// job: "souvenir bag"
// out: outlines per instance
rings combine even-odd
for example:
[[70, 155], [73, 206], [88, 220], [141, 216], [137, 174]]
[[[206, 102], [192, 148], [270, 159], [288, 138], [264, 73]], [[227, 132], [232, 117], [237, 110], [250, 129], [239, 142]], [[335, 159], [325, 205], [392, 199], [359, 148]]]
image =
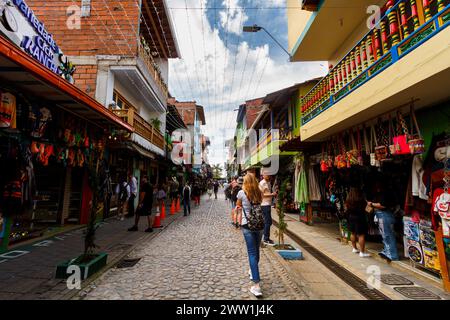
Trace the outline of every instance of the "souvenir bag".
[[388, 117], [389, 135], [389, 151], [390, 155], [396, 155], [396, 148], [394, 143], [392, 142], [394, 141], [393, 139], [394, 129], [393, 122], [390, 114]]
[[361, 135], [359, 127], [357, 130], [357, 153], [358, 151], [357, 158], [357, 165], [362, 166], [364, 165], [363, 153], [362, 146]]
[[247, 225], [250, 230], [255, 231], [259, 231], [264, 229], [264, 215], [260, 204], [256, 204], [251, 202], [251, 207], [250, 212], [247, 213], [243, 207], [243, 212], [247, 221]]
[[348, 168], [352, 166], [358, 165], [358, 161], [359, 151], [355, 141], [354, 136], [353, 130], [352, 129], [349, 133], [349, 141], [352, 149], [350, 151], [346, 152], [347, 164], [347, 166]]
[[[375, 148], [376, 159], [381, 162], [382, 161], [386, 160], [388, 156], [388, 149], [389, 141], [384, 128], [383, 127], [381, 118], [379, 118], [378, 121], [378, 132], [377, 145]], [[378, 143], [382, 143], [379, 146]]]
[[376, 150], [377, 146], [378, 148], [377, 136], [376, 134], [374, 125], [371, 125], [370, 129], [371, 133], [370, 149], [370, 165], [376, 167], [380, 167], [380, 162], [377, 157]]
[[[421, 134], [415, 114], [413, 105], [412, 104], [410, 108], [411, 128], [411, 134], [408, 141], [410, 153], [413, 154], [421, 154], [425, 152], [425, 145], [424, 140]], [[416, 129], [416, 133], [414, 133], [414, 128]]]
[[397, 135], [393, 137], [394, 149], [395, 155], [403, 155], [410, 154], [410, 150], [408, 142], [409, 132], [408, 133], [408, 128], [402, 114], [401, 114], [400, 110], [398, 111], [397, 112]]
[[338, 169], [342, 169], [347, 168], [348, 164], [347, 163], [347, 158], [343, 141], [341, 134], [338, 139], [338, 145], [339, 153], [335, 158], [335, 164]]
[[324, 150], [326, 146], [322, 145], [322, 158], [320, 164], [320, 168], [322, 172], [327, 172], [329, 171], [328, 160], [329, 159], [326, 159]]

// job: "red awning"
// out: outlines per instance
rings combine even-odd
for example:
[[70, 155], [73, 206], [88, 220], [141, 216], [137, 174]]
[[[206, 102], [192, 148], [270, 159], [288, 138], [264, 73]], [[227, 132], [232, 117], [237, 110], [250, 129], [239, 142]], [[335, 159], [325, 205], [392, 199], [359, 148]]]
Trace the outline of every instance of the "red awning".
[[91, 122], [101, 127], [113, 126], [117, 129], [125, 130], [130, 132], [134, 131], [133, 127], [119, 118], [113, 113], [87, 94], [72, 84], [52, 72], [5, 38], [0, 35], [0, 79], [4, 79], [7, 84], [12, 85], [23, 90], [24, 93], [28, 92], [47, 101], [52, 102], [63, 109]]

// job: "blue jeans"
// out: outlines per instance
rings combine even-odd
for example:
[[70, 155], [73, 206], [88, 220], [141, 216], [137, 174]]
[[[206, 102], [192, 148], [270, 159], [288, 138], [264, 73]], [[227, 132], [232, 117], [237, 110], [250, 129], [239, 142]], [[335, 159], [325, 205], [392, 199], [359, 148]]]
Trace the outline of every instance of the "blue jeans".
[[383, 240], [384, 248], [381, 253], [388, 257], [389, 259], [393, 260], [399, 260], [399, 258], [396, 241], [394, 228], [395, 222], [395, 218], [393, 213], [387, 210], [375, 210], [375, 216], [378, 221], [378, 227], [382, 236]]
[[183, 199], [184, 213], [184, 215], [190, 214], [191, 212], [190, 203], [190, 199]]
[[261, 206], [262, 211], [264, 215], [264, 240], [266, 241], [270, 240], [270, 228], [272, 224], [271, 210], [271, 206], [270, 205], [268, 206]]
[[255, 283], [259, 283], [260, 279], [259, 266], [258, 266], [260, 258], [260, 248], [263, 232], [264, 231], [252, 231], [246, 228], [242, 228], [244, 237], [246, 243], [249, 261], [252, 277], [252, 281]]

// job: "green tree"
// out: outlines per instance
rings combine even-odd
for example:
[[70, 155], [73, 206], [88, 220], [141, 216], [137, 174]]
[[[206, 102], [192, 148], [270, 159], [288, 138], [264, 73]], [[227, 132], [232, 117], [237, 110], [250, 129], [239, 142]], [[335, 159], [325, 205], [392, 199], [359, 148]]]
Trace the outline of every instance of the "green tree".
[[220, 164], [217, 164], [212, 166], [212, 170], [214, 179], [221, 179], [222, 177], [222, 168]]

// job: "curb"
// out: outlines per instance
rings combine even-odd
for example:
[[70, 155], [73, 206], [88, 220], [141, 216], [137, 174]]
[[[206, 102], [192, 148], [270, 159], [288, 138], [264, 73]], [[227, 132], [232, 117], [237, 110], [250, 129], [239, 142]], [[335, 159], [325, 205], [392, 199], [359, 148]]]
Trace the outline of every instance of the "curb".
[[142, 241], [147, 241], [152, 240], [162, 233], [168, 227], [173, 223], [179, 219], [183, 215], [174, 216], [174, 218], [168, 224], [159, 230], [159, 232], [144, 235], [136, 241], [136, 243], [126, 250], [121, 254], [111, 261], [104, 267], [98, 272], [89, 278], [83, 281], [81, 289], [76, 290], [72, 290], [68, 293], [62, 296], [59, 300], [84, 300], [85, 296], [79, 296], [79, 294], [88, 288], [93, 282], [97, 280], [102, 276], [108, 271], [116, 266], [123, 258], [127, 256], [133, 251], [140, 245], [142, 244]]

